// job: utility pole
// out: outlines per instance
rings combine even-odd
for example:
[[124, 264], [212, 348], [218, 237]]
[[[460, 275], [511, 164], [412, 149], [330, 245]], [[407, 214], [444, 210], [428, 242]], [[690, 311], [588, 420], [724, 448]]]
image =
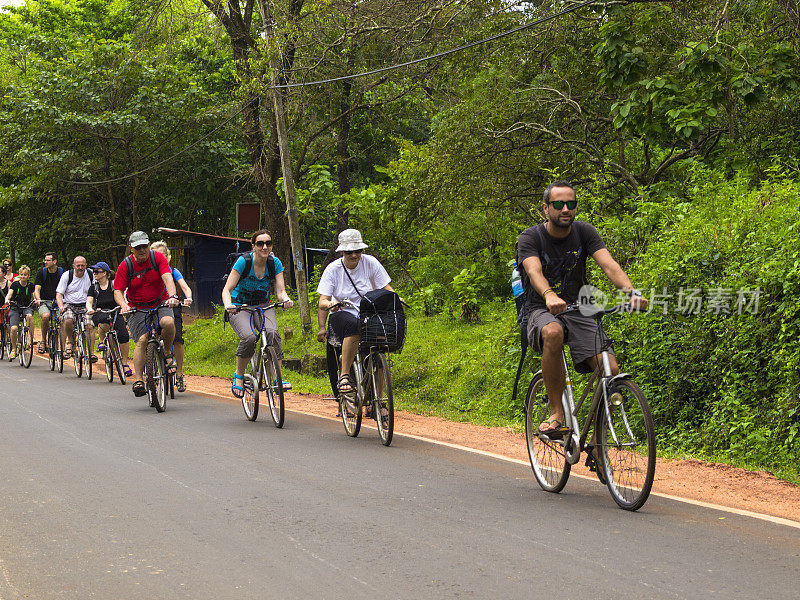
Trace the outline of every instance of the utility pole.
[[303, 238], [300, 232], [290, 151], [285, 117], [284, 100], [281, 90], [275, 88], [277, 75], [280, 67], [273, 45], [274, 39], [274, 22], [266, 0], [258, 0], [263, 23], [262, 37], [267, 42], [269, 55], [270, 89], [275, 117], [280, 157], [284, 186], [291, 243], [302, 328], [304, 333], [311, 333], [311, 316], [308, 293], [308, 285], [304, 260]]

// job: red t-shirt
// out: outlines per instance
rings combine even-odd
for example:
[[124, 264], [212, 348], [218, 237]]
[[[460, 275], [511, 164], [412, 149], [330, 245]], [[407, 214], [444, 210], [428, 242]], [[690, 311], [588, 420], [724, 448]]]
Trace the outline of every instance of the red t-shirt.
[[168, 295], [161, 274], [171, 274], [170, 266], [165, 256], [159, 252], [153, 252], [158, 270], [153, 270], [149, 257], [142, 263], [138, 263], [135, 258], [131, 255], [134, 267], [134, 274], [132, 279], [129, 283], [127, 271], [124, 260], [120, 263], [114, 278], [114, 290], [127, 291], [126, 295], [128, 304], [136, 308], [151, 308], [159, 302], [167, 299]]

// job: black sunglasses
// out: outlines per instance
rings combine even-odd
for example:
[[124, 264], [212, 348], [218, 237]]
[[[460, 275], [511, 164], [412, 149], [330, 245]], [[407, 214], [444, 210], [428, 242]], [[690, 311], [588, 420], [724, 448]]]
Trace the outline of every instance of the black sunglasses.
[[552, 201], [547, 203], [551, 205], [558, 210], [562, 210], [566, 203], [568, 210], [572, 210], [576, 209], [578, 203], [577, 200], [573, 200], [569, 201]]
[[261, 240], [257, 240], [254, 245], [258, 248], [266, 247], [274, 245], [272, 240], [265, 241]]
[[357, 254], [361, 254], [362, 252], [362, 250], [360, 249], [358, 250], [344, 251], [342, 252], [346, 255]]

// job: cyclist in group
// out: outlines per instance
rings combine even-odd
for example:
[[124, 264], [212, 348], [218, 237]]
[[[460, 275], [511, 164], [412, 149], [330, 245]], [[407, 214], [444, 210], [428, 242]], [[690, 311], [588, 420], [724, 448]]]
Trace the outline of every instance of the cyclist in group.
[[[284, 309], [292, 308], [293, 302], [286, 292], [283, 272], [284, 268], [280, 260], [271, 254], [273, 243], [271, 234], [266, 230], [258, 230], [251, 238], [253, 251], [238, 258], [234, 264], [222, 292], [222, 298], [225, 309], [229, 312], [230, 324], [240, 339], [236, 352], [236, 369], [233, 377], [231, 391], [235, 397], [240, 398], [244, 396], [244, 373], [247, 365], [254, 353], [257, 340], [257, 333], [262, 325], [259, 313], [236, 310], [242, 306], [263, 307], [270, 303], [270, 282], [274, 280], [276, 298], [278, 302], [284, 302]], [[274, 349], [279, 361], [283, 358], [282, 345], [274, 309], [264, 311], [264, 328], [267, 338]], [[283, 389], [291, 389], [290, 383], [283, 381]]]
[[17, 275], [14, 271], [13, 262], [10, 258], [5, 258], [2, 263], [2, 273], [3, 277], [0, 283], [0, 287], [5, 294], [7, 294], [11, 283], [16, 279]]
[[[336, 306], [343, 301], [358, 307], [364, 294], [377, 289], [395, 290], [390, 286], [391, 279], [386, 270], [375, 257], [362, 253], [369, 246], [364, 243], [360, 232], [355, 229], [348, 229], [341, 232], [338, 237], [339, 244], [336, 250], [343, 253], [342, 258], [333, 261], [325, 268], [316, 291], [320, 294], [318, 307], [322, 311], [330, 311], [329, 324], [337, 342], [341, 343], [341, 368], [338, 374], [338, 390], [343, 393], [349, 393], [353, 391], [354, 382], [350, 380], [350, 371], [357, 352], [360, 337], [359, 330], [358, 309], [351, 306]], [[319, 316], [318, 340], [322, 341], [328, 337], [323, 317]]]
[[99, 328], [98, 335], [100, 342], [97, 350], [101, 352], [105, 349], [103, 341], [112, 326], [117, 335], [124, 374], [128, 377], [132, 376], [132, 371], [128, 363], [129, 357], [129, 334], [123, 318], [118, 315], [114, 321], [111, 314], [96, 312], [97, 309], [112, 310], [118, 306], [114, 298], [113, 280], [108, 279], [112, 271], [106, 262], [100, 261], [91, 267], [94, 277], [94, 282], [90, 285], [87, 295], [87, 314], [91, 316], [93, 325]]
[[[581, 288], [587, 284], [586, 259], [592, 257], [615, 287], [627, 294], [633, 308], [645, 309], [647, 301], [611, 255], [596, 229], [589, 223], [575, 220], [578, 205], [574, 188], [567, 180], [557, 180], [544, 189], [543, 201], [544, 223], [532, 226], [521, 233], [517, 245], [517, 264], [522, 266], [527, 279], [523, 276], [526, 292], [524, 311], [528, 314], [528, 341], [531, 347], [542, 354], [541, 367], [550, 407], [550, 416], [537, 427], [540, 433], [553, 436], [564, 429], [564, 417], [561, 399], [565, 386], [565, 375], [561, 358], [561, 353], [565, 340], [570, 349], [573, 363], [579, 372], [592, 372], [602, 354], [598, 345], [600, 334], [597, 320], [578, 311], [569, 311], [559, 319], [554, 316], [566, 311], [568, 305], [578, 301]], [[619, 369], [611, 348], [610, 359], [612, 374], [618, 374]]]
[[[87, 262], [84, 256], [75, 256], [72, 264], [73, 268], [63, 273], [56, 289], [56, 302], [62, 315], [61, 338], [61, 346], [64, 350], [64, 360], [71, 358], [74, 341], [74, 321], [79, 318], [83, 319], [88, 334], [90, 357], [93, 363], [97, 361], [97, 356], [90, 352], [94, 347], [94, 332], [91, 319], [85, 311], [88, 291], [93, 279], [91, 273], [87, 269]], [[70, 345], [65, 345], [68, 339]]]
[[[185, 351], [183, 331], [182, 307], [180, 304], [173, 309], [175, 326], [175, 336], [173, 344], [175, 358], [177, 369], [175, 379], [175, 387], [180, 392], [185, 392], [187, 388], [183, 371], [183, 366]], [[171, 267], [172, 275], [176, 285], [176, 289], [180, 290], [184, 298], [183, 303], [187, 306], [191, 306], [192, 302], [192, 292], [181, 272], [176, 267]], [[169, 263], [171, 260], [171, 253], [166, 243], [163, 240], [152, 243], [151, 249], [164, 255]]]
[[[14, 302], [15, 304], [11, 306], [9, 315], [11, 328], [11, 337], [12, 349], [9, 356], [12, 359], [16, 357], [19, 334], [19, 327], [21, 319], [24, 317], [32, 331], [33, 323], [32, 319], [33, 309], [33, 299], [34, 287], [30, 280], [30, 268], [26, 265], [22, 265], [19, 269], [18, 277], [14, 282], [10, 284], [10, 288], [6, 298], [6, 303]], [[33, 344], [33, 339], [28, 341]]]
[[[151, 250], [149, 237], [142, 231], [134, 231], [129, 238], [131, 254], [122, 261], [117, 269], [113, 285], [115, 302], [121, 307], [121, 312], [127, 312], [132, 308], [144, 311], [157, 308], [157, 317], [167, 359], [167, 373], [175, 374], [177, 368], [173, 351], [173, 342], [175, 335], [175, 324], [172, 310], [178, 303], [175, 285], [169, 265], [164, 255]], [[136, 344], [133, 360], [133, 380], [132, 391], [138, 398], [147, 394], [142, 378], [145, 360], [147, 341], [149, 335], [146, 312], [136, 312], [129, 317], [127, 325]]]
[[41, 319], [41, 341], [38, 345], [38, 354], [44, 354], [46, 349], [46, 342], [52, 308], [56, 298], [56, 290], [64, 270], [57, 263], [57, 256], [55, 252], [46, 252], [43, 261], [44, 267], [37, 272], [34, 282], [34, 303], [38, 308]]

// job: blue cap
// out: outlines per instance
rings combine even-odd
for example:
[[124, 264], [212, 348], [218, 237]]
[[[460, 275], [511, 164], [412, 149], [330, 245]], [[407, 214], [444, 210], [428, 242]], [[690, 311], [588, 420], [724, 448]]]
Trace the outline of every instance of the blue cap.
[[106, 262], [100, 261], [90, 267], [93, 271], [98, 269], [103, 270], [107, 272], [110, 272], [111, 270], [109, 266]]

